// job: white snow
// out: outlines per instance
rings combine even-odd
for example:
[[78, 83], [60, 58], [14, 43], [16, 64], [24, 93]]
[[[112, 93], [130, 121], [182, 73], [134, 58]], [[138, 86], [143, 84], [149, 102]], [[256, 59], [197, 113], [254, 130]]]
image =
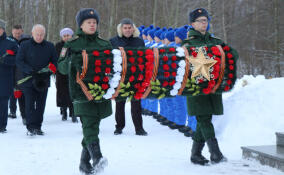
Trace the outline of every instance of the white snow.
[[[190, 151], [192, 143], [191, 138], [185, 137], [176, 130], [171, 130], [167, 127], [161, 125], [151, 117], [147, 116], [143, 117], [145, 130], [150, 134], [145, 137], [135, 135], [133, 126], [130, 115], [130, 106], [127, 102], [126, 109], [127, 118], [126, 127], [123, 131], [123, 135], [115, 136], [113, 133], [115, 124], [114, 115], [102, 120], [100, 128], [100, 138], [102, 153], [108, 159], [109, 165], [102, 174], [107, 175], [199, 175], [207, 174], [214, 175], [226, 174], [235, 175], [279, 175], [284, 173], [271, 167], [261, 165], [255, 161], [242, 159], [242, 153], [240, 146], [275, 145], [276, 141], [275, 132], [283, 131], [284, 122], [283, 118], [284, 114], [283, 108], [284, 90], [283, 92], [284, 78], [266, 79], [262, 76], [246, 76], [237, 81], [234, 89], [230, 92], [223, 95], [224, 103], [224, 116], [214, 116], [214, 124], [222, 153], [230, 160], [228, 162], [205, 167], [196, 165], [190, 163]], [[43, 131], [47, 134], [44, 136], [37, 136], [32, 138], [26, 135], [26, 130], [23, 125], [18, 110], [18, 118], [13, 120], [9, 118], [6, 134], [0, 134], [0, 175], [80, 175], [78, 168], [80, 158], [82, 133], [80, 123], [72, 124], [69, 118], [67, 122], [62, 122], [59, 110], [56, 106], [56, 90], [53, 84], [49, 90], [43, 125]], [[206, 146], [203, 151], [204, 156], [209, 157], [209, 153]], [[242, 84], [247, 84], [244, 88]]]

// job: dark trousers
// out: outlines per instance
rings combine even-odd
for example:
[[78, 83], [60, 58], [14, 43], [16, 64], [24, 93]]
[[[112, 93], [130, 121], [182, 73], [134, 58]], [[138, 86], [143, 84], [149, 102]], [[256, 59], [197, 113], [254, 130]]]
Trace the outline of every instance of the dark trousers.
[[9, 99], [9, 103], [10, 113], [16, 113], [17, 107], [17, 100], [18, 100], [18, 104], [19, 104], [20, 111], [22, 118], [25, 118], [25, 103], [24, 94], [21, 94], [23, 95], [19, 98], [17, 99], [14, 97], [14, 93], [13, 95], [11, 95]]
[[[132, 100], [131, 103], [131, 112], [132, 118], [135, 128], [136, 131], [142, 129], [143, 127], [143, 122], [141, 112], [142, 111], [141, 104], [141, 100], [136, 101]], [[116, 127], [118, 129], [123, 129], [125, 126], [125, 105], [126, 101], [116, 101], [116, 109], [115, 114], [116, 124], [117, 122]]]
[[42, 124], [43, 120], [43, 116], [45, 108], [47, 95], [48, 90], [43, 90], [45, 91], [40, 92], [36, 90], [32, 87], [33, 88], [24, 88], [25, 100], [25, 109], [26, 119], [27, 129], [41, 129]]
[[99, 133], [99, 129], [100, 121], [101, 121], [100, 117], [96, 116], [89, 116], [83, 115], [85, 116], [80, 116], [81, 124], [82, 122], [83, 135], [82, 146], [85, 147], [90, 144], [96, 141], [99, 141], [99, 136], [98, 138]]
[[0, 97], [0, 129], [5, 128], [6, 128], [7, 124], [8, 114], [8, 103], [9, 97]]
[[194, 135], [193, 140], [197, 142], [204, 142], [209, 139], [211, 138], [215, 138], [215, 134], [214, 127], [212, 123], [212, 115], [210, 114], [206, 115], [197, 115], [196, 117], [197, 123], [196, 130]]
[[9, 99], [9, 103], [10, 113], [16, 113], [17, 107], [17, 100], [14, 95], [15, 94], [12, 94]]

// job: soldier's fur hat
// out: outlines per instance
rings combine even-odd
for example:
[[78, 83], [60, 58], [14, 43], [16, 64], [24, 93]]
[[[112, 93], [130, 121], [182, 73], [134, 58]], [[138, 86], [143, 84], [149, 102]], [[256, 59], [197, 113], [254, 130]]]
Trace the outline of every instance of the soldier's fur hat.
[[203, 8], [200, 8], [196, 9], [190, 12], [189, 15], [189, 22], [191, 23], [195, 22], [195, 21], [198, 17], [203, 16], [207, 17], [208, 21], [210, 19], [209, 16], [208, 12]]
[[77, 12], [76, 19], [77, 26], [80, 27], [82, 24], [84, 20], [89, 19], [91, 18], [96, 19], [98, 25], [99, 23], [99, 15], [95, 9], [91, 8], [81, 8], [83, 9], [79, 9], [81, 10]]

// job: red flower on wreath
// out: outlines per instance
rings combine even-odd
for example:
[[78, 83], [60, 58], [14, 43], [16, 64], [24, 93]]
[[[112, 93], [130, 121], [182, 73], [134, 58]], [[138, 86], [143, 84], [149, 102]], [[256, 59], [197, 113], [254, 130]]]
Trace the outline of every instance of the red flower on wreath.
[[170, 75], [170, 73], [168, 72], [164, 72], [164, 77], [168, 78]]
[[133, 51], [132, 50], [128, 50], [127, 53], [129, 56], [133, 56]]
[[93, 55], [95, 56], [99, 56], [99, 52], [97, 51], [93, 51]]
[[143, 56], [144, 52], [143, 54], [143, 51], [138, 50], [137, 52], [138, 56]]
[[144, 77], [143, 74], [139, 74], [137, 80], [142, 81]]
[[199, 83], [203, 83], [205, 81], [203, 79], [199, 79], [198, 82]]
[[54, 75], [56, 72], [56, 66], [50, 62], [48, 66], [48, 67], [50, 70], [50, 72], [51, 70]]
[[213, 79], [217, 79], [219, 75], [219, 72], [215, 71], [212, 72], [213, 76]]
[[210, 80], [208, 83], [208, 86], [211, 90], [215, 85], [215, 81], [214, 80]]
[[12, 50], [6, 50], [6, 53], [9, 55], [15, 55], [14, 51]]
[[141, 87], [140, 83], [136, 83], [134, 86], [134, 88], [139, 89]]
[[208, 47], [204, 47], [206, 51], [208, 51]]
[[234, 60], [229, 60], [229, 64], [234, 64]]
[[141, 99], [143, 95], [143, 93], [136, 93], [134, 97], [136, 99]]
[[168, 84], [168, 81], [164, 81], [162, 85], [164, 87], [168, 86], [169, 82]]
[[230, 70], [234, 70], [234, 66], [232, 65], [230, 65], [229, 68]]
[[167, 62], [168, 61], [168, 57], [167, 56], [163, 56], [163, 58], [162, 58], [164, 62]]
[[225, 86], [224, 91], [229, 91], [230, 89], [230, 87], [229, 86]]
[[193, 51], [192, 50], [192, 54], [195, 58], [197, 56], [197, 52]]
[[134, 57], [130, 57], [128, 60], [129, 62], [133, 64], [135, 61]]
[[110, 65], [112, 61], [110, 60], [112, 59], [106, 59], [106, 64], [109, 65]]
[[101, 60], [95, 60], [95, 66], [101, 66]]
[[170, 53], [171, 52], [175, 52], [176, 51], [175, 48], [169, 48]]
[[228, 76], [231, 80], [233, 77], [234, 77], [232, 73], [229, 73]]
[[165, 49], [160, 49], [159, 51], [162, 55], [166, 50]]
[[110, 74], [111, 72], [111, 68], [107, 67], [106, 69], [105, 67], [105, 72], [106, 74]]
[[219, 57], [215, 57], [214, 60], [216, 60], [219, 65], [221, 61], [221, 59]]
[[227, 53], [227, 58], [229, 59], [233, 58], [233, 55], [231, 53]]
[[101, 68], [99, 67], [95, 67], [95, 73], [100, 73], [101, 72]]
[[220, 50], [219, 50], [217, 46], [213, 46], [212, 48], [211, 46], [212, 53], [217, 56], [221, 56]]
[[209, 53], [207, 54], [210, 58], [213, 57], [213, 54]]
[[152, 49], [147, 49], [145, 52], [146, 55], [153, 55], [154, 54]]
[[143, 71], [144, 69], [144, 65], [143, 64], [139, 64], [138, 67], [140, 71]]
[[175, 80], [171, 80], [173, 81], [169, 82], [169, 85], [172, 86], [175, 84]]
[[109, 77], [105, 76], [103, 79], [103, 82], [108, 82], [109, 81]]
[[229, 51], [230, 49], [230, 47], [228, 46], [224, 46], [223, 49], [225, 51]]
[[168, 66], [170, 65], [164, 64], [163, 67], [164, 70], [167, 71], [168, 71], [170, 67]]
[[108, 89], [109, 85], [107, 84], [102, 84], [102, 89], [104, 90]]
[[202, 92], [205, 94], [209, 94], [211, 91], [211, 89], [209, 88], [206, 88], [202, 89]]
[[171, 57], [172, 61], [176, 61], [177, 59], [177, 57], [175, 55]]
[[129, 82], [133, 82], [135, 78], [132, 74], [129, 78]]
[[232, 84], [232, 81], [231, 80], [227, 80], [227, 84], [230, 85]]
[[146, 58], [148, 62], [153, 62], [154, 60], [154, 56], [152, 55], [148, 55], [144, 58]]
[[145, 81], [144, 80], [141, 84], [141, 86], [145, 88], [149, 86], [149, 83]]
[[144, 61], [142, 57], [139, 57], [137, 60], [139, 64], [142, 64]]
[[171, 73], [173, 77], [176, 77], [177, 73], [175, 72], [173, 72]]
[[194, 51], [195, 48], [194, 47], [190, 47], [190, 50], [193, 51]]
[[175, 69], [177, 68], [177, 64], [173, 62], [172, 64], [171, 62], [171, 66], [174, 70]]
[[108, 55], [110, 54], [110, 50], [105, 50], [104, 53]]
[[132, 73], [136, 72], [136, 66], [132, 65], [130, 69]]
[[93, 80], [95, 83], [99, 81], [100, 80], [100, 76], [95, 76]]
[[146, 69], [151, 70], [155, 67], [154, 66], [153, 63], [149, 62], [147, 62], [146, 65]]

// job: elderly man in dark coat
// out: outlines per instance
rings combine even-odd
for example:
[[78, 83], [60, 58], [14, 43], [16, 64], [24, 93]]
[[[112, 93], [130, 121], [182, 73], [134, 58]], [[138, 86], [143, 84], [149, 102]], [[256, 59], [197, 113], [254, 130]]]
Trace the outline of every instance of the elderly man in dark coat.
[[6, 37], [5, 28], [5, 21], [4, 21], [0, 19], [0, 85], [1, 83], [0, 90], [0, 133], [4, 133], [8, 130], [6, 130], [8, 115], [8, 101], [13, 91], [13, 81], [15, 61], [15, 55], [17, 51], [18, 47], [16, 42], [10, 40]]
[[[139, 37], [139, 31], [135, 26], [131, 19], [125, 18], [123, 18], [117, 28], [118, 35], [110, 39], [111, 45], [112, 43], [113, 48], [123, 47], [127, 48], [136, 47], [145, 47], [144, 41], [140, 38]], [[142, 114], [140, 113], [142, 112], [141, 105], [141, 100], [132, 100], [131, 103], [131, 113], [136, 132], [136, 135], [141, 135], [146, 137], [147, 133], [143, 128]], [[116, 135], [122, 134], [122, 131], [125, 126], [125, 105], [126, 101], [116, 101], [116, 109], [115, 113], [116, 125], [116, 129], [114, 132], [115, 136]]]
[[25, 95], [25, 108], [26, 118], [27, 134], [32, 136], [35, 135], [45, 135], [41, 129], [46, 100], [48, 89], [50, 85], [50, 72], [43, 73], [39, 73], [40, 69], [47, 67], [51, 63], [57, 66], [57, 54], [54, 45], [48, 41], [44, 40], [45, 34], [45, 28], [42, 24], [37, 24], [33, 26], [31, 39], [23, 42], [20, 46], [19, 51], [16, 58], [16, 64], [19, 69], [23, 72], [23, 76], [26, 77], [31, 75], [33, 77], [21, 85]]

